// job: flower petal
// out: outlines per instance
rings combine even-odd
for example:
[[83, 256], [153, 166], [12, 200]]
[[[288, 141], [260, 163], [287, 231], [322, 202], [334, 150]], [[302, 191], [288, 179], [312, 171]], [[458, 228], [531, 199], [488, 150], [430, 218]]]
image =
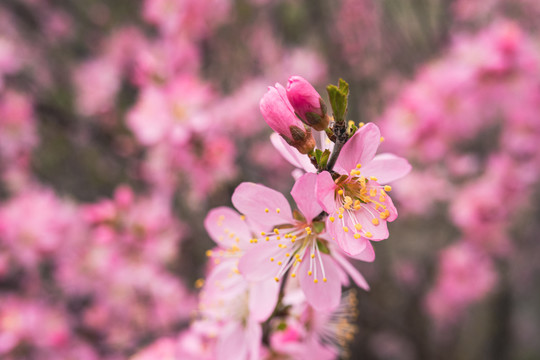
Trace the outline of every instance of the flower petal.
[[355, 239], [352, 231], [345, 232], [342, 227], [346, 227], [350, 229], [355, 228], [351, 221], [348, 217], [344, 217], [343, 222], [337, 219], [332, 222], [329, 216], [326, 221], [326, 228], [332, 238], [342, 250], [346, 253], [351, 256], [355, 256], [363, 252], [366, 248], [369, 241], [365, 238]]
[[314, 173], [306, 173], [296, 181], [291, 192], [291, 194], [295, 201], [299, 209], [309, 223], [324, 210], [317, 201], [315, 192], [318, 175]]
[[373, 160], [361, 168], [362, 172], [366, 176], [373, 176], [377, 178], [379, 183], [386, 184], [403, 177], [411, 171], [412, 167], [406, 159], [390, 154], [380, 154], [374, 157]]
[[335, 211], [335, 193], [336, 185], [330, 173], [326, 171], [324, 171], [317, 175], [317, 179], [315, 191], [316, 192], [317, 200], [324, 210], [329, 214]]
[[291, 224], [293, 220], [291, 209], [287, 199], [279, 192], [262, 185], [248, 182], [244, 182], [237, 187], [232, 197], [232, 201], [235, 207], [242, 213], [248, 216], [250, 222], [259, 227], [257, 230], [267, 230], [282, 224]]
[[235, 245], [239, 246], [241, 248], [245, 248], [249, 242], [250, 236], [250, 230], [245, 220], [234, 210], [228, 207], [219, 207], [211, 210], [207, 215], [204, 222], [204, 225], [211, 238], [218, 244], [226, 248], [229, 248]]
[[246, 359], [248, 351], [247, 335], [245, 330], [240, 323], [231, 321], [221, 330], [216, 347], [216, 360]]
[[[278, 259], [284, 256], [284, 250], [278, 247], [275, 241], [269, 241], [255, 244], [251, 244], [251, 248], [241, 257], [238, 264], [238, 268], [241, 274], [250, 282], [254, 282], [272, 278], [277, 274], [279, 270]], [[274, 262], [270, 260], [274, 258]]]
[[380, 132], [378, 127], [374, 123], [369, 123], [357, 130], [355, 134], [351, 137], [343, 147], [341, 152], [337, 160], [335, 168], [339, 173], [348, 174], [350, 170], [356, 168], [356, 164], [366, 165], [373, 160], [380, 143]]
[[294, 166], [307, 172], [315, 173], [316, 169], [307, 156], [302, 154], [295, 148], [287, 144], [287, 143], [278, 133], [274, 133], [269, 137], [273, 145], [283, 157], [286, 160]]
[[249, 303], [250, 317], [259, 322], [265, 322], [274, 310], [277, 303], [280, 288], [280, 284], [273, 279], [269, 279], [250, 283], [249, 292]]
[[344, 257], [338, 253], [333, 253], [333, 257], [338, 263], [349, 275], [354, 282], [360, 287], [366, 290], [370, 289], [369, 285], [365, 279], [357, 269]]
[[[320, 254], [320, 262], [317, 255], [312, 261], [313, 266], [312, 275], [307, 275], [310, 268], [310, 259], [306, 258], [301, 263], [298, 272], [300, 285], [305, 295], [308, 302], [314, 309], [322, 311], [328, 311], [334, 309], [339, 305], [341, 297], [341, 285], [340, 276], [335, 263], [331, 257], [325, 254]], [[323, 280], [326, 276], [326, 281]]]

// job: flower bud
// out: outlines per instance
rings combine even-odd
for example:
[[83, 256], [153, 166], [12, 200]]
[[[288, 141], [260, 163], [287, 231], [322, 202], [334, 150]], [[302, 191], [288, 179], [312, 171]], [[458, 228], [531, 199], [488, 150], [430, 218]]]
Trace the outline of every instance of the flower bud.
[[283, 137], [288, 144], [294, 147], [302, 154], [306, 154], [312, 151], [316, 145], [310, 129], [305, 127], [303, 123], [295, 116], [294, 111], [286, 95], [286, 91], [279, 83], [274, 87], [269, 87], [269, 89], [260, 102], [260, 109], [263, 116], [268, 125], [275, 131]]
[[326, 106], [323, 100], [319, 94], [308, 81], [299, 76], [293, 76], [289, 78], [286, 93], [289, 100], [297, 116], [307, 125], [312, 127], [316, 130], [321, 131], [327, 128], [330, 120], [326, 112]]

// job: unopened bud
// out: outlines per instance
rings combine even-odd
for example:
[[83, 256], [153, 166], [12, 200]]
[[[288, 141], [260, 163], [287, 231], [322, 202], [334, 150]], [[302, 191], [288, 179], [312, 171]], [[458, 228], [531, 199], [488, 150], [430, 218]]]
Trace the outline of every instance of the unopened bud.
[[310, 129], [306, 129], [304, 125], [295, 115], [292, 106], [287, 98], [286, 91], [279, 83], [274, 87], [269, 87], [269, 89], [260, 102], [260, 109], [263, 116], [268, 125], [275, 131], [283, 137], [288, 144], [298, 149], [299, 152], [306, 154], [312, 151], [316, 145]]
[[316, 130], [321, 131], [327, 128], [330, 120], [326, 112], [326, 106], [323, 100], [319, 94], [308, 81], [299, 76], [293, 76], [289, 78], [286, 92], [288, 100], [289, 100], [297, 116], [307, 125], [312, 127]]

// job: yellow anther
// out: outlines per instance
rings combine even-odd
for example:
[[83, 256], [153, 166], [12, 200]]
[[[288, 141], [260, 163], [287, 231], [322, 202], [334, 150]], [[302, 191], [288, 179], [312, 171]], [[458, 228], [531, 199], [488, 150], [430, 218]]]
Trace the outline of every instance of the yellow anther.
[[272, 256], [272, 258], [270, 258], [270, 261], [273, 262], [275, 260]]
[[279, 260], [277, 264], [279, 265], [282, 265], [282, 262], [280, 261]]
[[359, 163], [357, 165], [356, 163], [356, 168], [359, 169], [360, 169], [362, 165]]
[[278, 208], [276, 208], [276, 213], [278, 213], [279, 214], [281, 210]]
[[342, 213], [341, 215], [340, 213], [338, 216], [339, 219], [342, 219], [343, 217]]
[[285, 256], [288, 257], [290, 256], [290, 253], [286, 253]]
[[358, 233], [355, 233], [354, 236], [355, 239], [360, 239], [361, 237], [362, 236]]
[[277, 236], [276, 239], [276, 240], [280, 240], [281, 238], [281, 236]]
[[315, 258], [315, 254], [311, 254], [311, 258]]
[[266, 234], [263, 230], [260, 234], [263, 236], [267, 235]]
[[392, 189], [392, 187], [388, 185], [386, 185], [385, 184], [384, 189], [386, 192], [390, 192]]
[[199, 289], [200, 287], [201, 289], [204, 284], [204, 279], [202, 279], [200, 278], [195, 281], [195, 288]]
[[372, 221], [373, 225], [377, 226], [378, 224], [379, 226], [379, 219], [375, 218], [373, 218]]
[[366, 232], [364, 235], [365, 237], [370, 238], [373, 236], [371, 232]]
[[314, 279], [314, 283], [318, 283], [318, 279]]
[[373, 176], [372, 176], [371, 175], [370, 180], [375, 181], [379, 180], [375, 177]]
[[348, 122], [348, 126], [351, 127], [354, 125], [355, 125], [353, 120], [349, 120]]
[[379, 201], [381, 202], [385, 202], [386, 200], [386, 196], [382, 195], [379, 197]]
[[312, 271], [308, 271], [308, 276], [311, 276], [312, 275]]
[[267, 213], [269, 213], [269, 209], [267, 208], [266, 207], [264, 211]]
[[354, 206], [354, 210], [360, 210], [362, 206], [359, 204]]
[[341, 188], [339, 191], [338, 189], [338, 194], [341, 195], [343, 195], [343, 191]]
[[312, 233], [312, 229], [310, 227], [306, 227], [305, 230], [308, 235], [310, 235]]
[[358, 224], [355, 224], [355, 228], [360, 231], [362, 229], [362, 225], [360, 223], [356, 223]]
[[332, 222], [336, 221], [335, 220], [335, 218], [333, 217], [329, 217], [329, 220]]
[[327, 282], [327, 278], [323, 278], [323, 282]]
[[350, 204], [349, 203], [345, 203], [347, 204], [344, 204], [344, 208], [347, 210], [350, 210], [351, 208]]
[[246, 218], [246, 216], [244, 215], [242, 215], [240, 216], [241, 220], [245, 220]]
[[385, 139], [385, 138], [381, 136], [380, 139], [381, 144]]
[[274, 228], [273, 232], [276, 234], [279, 234], [279, 229], [275, 228]]
[[292, 278], [295, 278], [296, 276], [295, 272], [294, 274], [293, 272], [291, 275]]
[[213, 251], [211, 250], [207, 250], [206, 252], [206, 256], [209, 257], [211, 257], [213, 255]]
[[342, 207], [339, 208], [339, 213], [343, 214], [345, 211], [346, 210]]
[[360, 128], [364, 126], [366, 124], [364, 122], [360, 122], [358, 126]]
[[258, 240], [257, 239], [253, 239], [253, 243], [258, 243]]
[[345, 196], [344, 200], [346, 204], [352, 204], [352, 202], [353, 202], [351, 197], [349, 196]]
[[279, 278], [277, 277], [276, 277], [273, 279], [277, 282], [279, 282]]
[[343, 227], [343, 231], [348, 232], [349, 231], [348, 227]]
[[300, 256], [299, 254], [295, 254], [295, 258], [297, 259], [301, 257]]
[[269, 241], [270, 239], [269, 235], [268, 237], [267, 235], [265, 238], [266, 241]]

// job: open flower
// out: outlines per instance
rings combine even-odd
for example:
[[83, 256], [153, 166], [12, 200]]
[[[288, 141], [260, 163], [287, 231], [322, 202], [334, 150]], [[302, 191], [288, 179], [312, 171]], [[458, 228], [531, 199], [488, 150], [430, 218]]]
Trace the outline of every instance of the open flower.
[[[342, 283], [347, 281], [346, 273], [360, 286], [367, 289], [368, 285], [360, 273], [341, 256], [338, 251], [332, 251], [333, 244], [325, 238], [323, 222], [317, 220], [323, 209], [317, 202], [314, 193], [317, 175], [309, 172], [296, 181], [291, 193], [300, 210], [293, 213], [286, 198], [280, 193], [262, 185], [251, 183], [243, 183], [237, 187], [232, 198], [233, 204], [260, 230], [251, 241], [253, 247], [239, 260], [239, 269], [249, 282], [272, 278], [277, 282], [289, 271], [291, 278], [297, 278], [308, 302], [317, 310], [330, 310], [339, 305]], [[374, 257], [373, 248], [367, 247], [356, 258], [366, 261], [372, 261]]]
[[319, 202], [324, 210], [329, 214], [326, 223], [326, 228], [331, 236], [346, 253], [353, 256], [362, 253], [368, 245], [370, 240], [382, 240], [388, 238], [387, 222], [397, 219], [397, 212], [388, 193], [392, 188], [386, 184], [407, 174], [411, 168], [410, 164], [404, 159], [390, 154], [375, 155], [381, 140], [380, 131], [376, 125], [369, 123], [358, 130], [344, 146], [336, 163], [334, 176], [326, 171], [319, 174], [317, 180], [316, 191]]

